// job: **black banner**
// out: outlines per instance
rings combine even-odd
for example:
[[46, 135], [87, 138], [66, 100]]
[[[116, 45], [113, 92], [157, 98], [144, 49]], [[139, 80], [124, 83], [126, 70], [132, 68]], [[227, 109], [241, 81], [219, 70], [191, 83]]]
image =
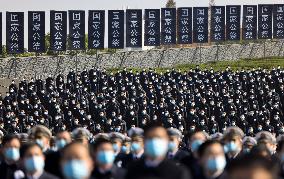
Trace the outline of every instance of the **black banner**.
[[144, 45], [147, 46], [159, 46], [160, 44], [160, 9], [145, 9], [145, 18], [144, 41]]
[[84, 50], [85, 48], [85, 11], [79, 10], [70, 10], [69, 12], [68, 10], [69, 18], [69, 49], [72, 50]]
[[105, 29], [105, 11], [103, 10], [100, 10], [96, 11], [89, 11], [88, 28], [88, 48], [91, 49], [104, 49], [104, 45]]
[[108, 13], [108, 48], [120, 49], [124, 48], [124, 11], [122, 10], [109, 10]]
[[44, 53], [45, 51], [45, 12], [43, 11], [29, 11], [28, 14], [28, 51], [31, 52]]
[[191, 44], [192, 42], [192, 9], [190, 6], [189, 8], [185, 7], [186, 8], [178, 8], [177, 13], [178, 18], [177, 25], [177, 33], [178, 31], [177, 38], [177, 43], [180, 44]]
[[194, 7], [193, 10], [193, 42], [196, 43], [207, 43], [208, 41], [208, 7]]
[[211, 9], [211, 32], [210, 34], [212, 43], [213, 42], [217, 42], [224, 41], [225, 39], [225, 6], [212, 6]]
[[126, 47], [142, 47], [142, 10], [127, 9], [126, 12]]
[[24, 51], [24, 12], [7, 12], [6, 15], [6, 37], [7, 53], [12, 54], [16, 54], [25, 52]]
[[176, 9], [174, 8], [162, 8], [161, 11], [161, 44], [165, 45], [176, 44]]
[[258, 5], [258, 39], [272, 39], [272, 19], [273, 5]]
[[50, 49], [54, 51], [64, 51], [66, 50], [66, 46], [67, 28], [67, 12], [65, 11], [50, 11]]
[[240, 33], [241, 25], [240, 27], [241, 19], [241, 6], [237, 6], [239, 5], [235, 6], [226, 6], [226, 39], [229, 40], [240, 40]]
[[247, 40], [256, 39], [257, 37], [257, 6], [255, 5], [244, 5], [243, 8], [243, 30], [242, 34], [243, 40]]
[[278, 39], [283, 39], [284, 37], [284, 4], [275, 4], [273, 10], [273, 38]]

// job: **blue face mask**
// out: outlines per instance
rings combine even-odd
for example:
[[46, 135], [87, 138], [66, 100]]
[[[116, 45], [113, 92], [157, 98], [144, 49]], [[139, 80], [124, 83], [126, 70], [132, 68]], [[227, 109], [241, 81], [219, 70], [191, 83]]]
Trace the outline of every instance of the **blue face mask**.
[[162, 157], [167, 153], [168, 149], [168, 144], [167, 140], [158, 138], [154, 138], [150, 139], [147, 139], [145, 143], [145, 154], [148, 156], [153, 158]]
[[42, 140], [40, 139], [36, 139], [35, 143], [36, 142], [42, 149], [44, 148], [44, 144]]
[[225, 149], [226, 147], [226, 151], [229, 152], [234, 152], [238, 151], [238, 147], [237, 147], [236, 143], [231, 141], [232, 142], [227, 143]]
[[175, 150], [177, 147], [176, 143], [171, 141], [172, 142], [169, 142], [168, 146], [168, 150], [171, 152], [175, 151]]
[[67, 143], [66, 140], [62, 139], [58, 139], [60, 140], [56, 140], [56, 146], [58, 150], [63, 148]]
[[112, 164], [114, 162], [115, 156], [113, 151], [99, 151], [97, 154], [96, 158], [98, 162], [99, 163], [104, 165], [107, 164]]
[[191, 143], [191, 150], [192, 152], [196, 152], [203, 142], [202, 140], [197, 140], [199, 139], [195, 140]]
[[122, 146], [121, 148], [121, 152], [124, 153], [125, 153], [129, 150], [128, 149], [126, 146]]
[[112, 145], [115, 152], [117, 152], [119, 149], [118, 144], [115, 143]]
[[24, 165], [26, 169], [28, 172], [43, 171], [45, 163], [44, 162], [43, 158], [38, 156], [35, 156], [31, 157], [27, 159], [24, 161]]
[[219, 156], [215, 158], [211, 158], [207, 160], [206, 167], [209, 171], [214, 171], [212, 172], [217, 171], [224, 170], [224, 169], [226, 165], [226, 160], [224, 156]]
[[140, 144], [136, 142], [133, 142], [131, 145], [131, 151], [136, 152], [140, 150], [141, 148]]
[[67, 161], [63, 166], [63, 175], [68, 179], [80, 179], [88, 177], [89, 173], [86, 165], [84, 161], [78, 160], [69, 160], [71, 161]]
[[19, 149], [17, 148], [11, 147], [6, 149], [4, 154], [6, 158], [6, 159], [14, 161], [17, 161], [20, 157]]

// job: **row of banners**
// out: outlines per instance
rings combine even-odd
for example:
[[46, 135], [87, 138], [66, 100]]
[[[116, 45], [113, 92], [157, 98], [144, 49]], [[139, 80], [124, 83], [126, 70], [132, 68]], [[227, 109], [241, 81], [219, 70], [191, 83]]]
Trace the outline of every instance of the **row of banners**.
[[[211, 9], [211, 21], [209, 24], [208, 7], [197, 7], [150, 9], [145, 9], [144, 20], [144, 34], [142, 34], [142, 10], [127, 9], [126, 13], [122, 10], [108, 10], [108, 48], [120, 49], [124, 47], [124, 38], [126, 41], [126, 47], [142, 47], [142, 35], [144, 35], [144, 46], [151, 46], [167, 45], [178, 44], [207, 43], [210, 37], [211, 42], [221, 42], [227, 40], [234, 40], [271, 39], [280, 39], [284, 38], [284, 4], [279, 4], [275, 5], [243, 5], [243, 12], [242, 29], [241, 26], [241, 6], [213, 6]], [[69, 39], [68, 41], [70, 50], [85, 50], [85, 11], [70, 11], [50, 11], [50, 49], [54, 51], [65, 51], [67, 40], [67, 14], [69, 21]], [[20, 53], [24, 52], [24, 12], [7, 12], [6, 17], [6, 38], [7, 52], [11, 54]], [[40, 53], [46, 51], [45, 42], [45, 11], [28, 11], [28, 51]], [[88, 14], [88, 49], [103, 49], [105, 36], [105, 10], [90, 10]], [[0, 12], [0, 23], [2, 26], [2, 15]], [[0, 36], [1, 44], [3, 38]], [[124, 37], [126, 30], [126, 38]], [[210, 28], [210, 35], [208, 34]]]

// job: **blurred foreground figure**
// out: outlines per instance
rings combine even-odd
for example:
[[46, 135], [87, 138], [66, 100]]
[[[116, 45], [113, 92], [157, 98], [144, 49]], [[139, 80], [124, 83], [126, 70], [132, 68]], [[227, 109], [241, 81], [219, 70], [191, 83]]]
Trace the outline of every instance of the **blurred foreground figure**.
[[21, 156], [24, 167], [24, 176], [22, 177], [18, 176], [20, 175], [19, 171], [16, 171], [14, 175], [16, 177], [14, 178], [33, 179], [59, 179], [59, 178], [53, 175], [48, 173], [44, 170], [45, 162], [45, 158], [43, 152], [41, 148], [38, 144], [34, 143], [26, 143], [21, 149]]
[[228, 166], [228, 176], [225, 178], [232, 179], [278, 179], [277, 172], [278, 174], [277, 167], [277, 163], [260, 156], [256, 156], [251, 154], [247, 154], [247, 155], [242, 156], [232, 161], [231, 162]]
[[93, 147], [94, 155], [95, 167], [93, 172], [92, 173], [92, 179], [123, 179], [125, 174], [125, 170], [114, 165], [115, 156], [115, 152], [112, 144], [110, 140], [106, 138], [101, 137], [97, 139], [96, 139]]
[[134, 162], [128, 167], [128, 171], [125, 179], [146, 179], [150, 178], [161, 179], [187, 179], [191, 178], [189, 174], [185, 168], [181, 166], [176, 166], [175, 162], [166, 159], [166, 157], [168, 150], [169, 137], [167, 133], [167, 130], [160, 125], [156, 123], [151, 123], [145, 127], [144, 132], [144, 142], [145, 158]]
[[1, 151], [3, 156], [3, 160], [1, 161], [0, 168], [0, 178], [3, 179], [10, 179], [14, 177], [14, 174], [16, 170], [19, 170], [19, 164], [18, 160], [20, 159], [20, 154], [19, 150], [21, 145], [20, 142], [19, 138], [15, 135], [11, 134], [4, 137], [2, 142], [3, 148], [2, 146]]
[[64, 148], [62, 152], [61, 165], [61, 169], [65, 179], [89, 179], [91, 175], [91, 173], [93, 169], [93, 163], [89, 150], [85, 145], [80, 142], [74, 142], [69, 144]]

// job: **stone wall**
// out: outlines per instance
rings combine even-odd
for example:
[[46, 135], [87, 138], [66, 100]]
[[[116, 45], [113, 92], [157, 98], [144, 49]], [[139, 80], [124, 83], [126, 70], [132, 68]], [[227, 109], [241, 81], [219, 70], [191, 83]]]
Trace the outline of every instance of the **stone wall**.
[[[264, 57], [264, 45], [261, 43], [252, 43], [250, 44], [233, 44], [214, 46], [208, 46], [192, 48], [182, 48], [162, 50], [135, 51], [119, 52], [112, 54], [105, 53], [98, 55], [98, 59], [96, 56], [78, 55], [77, 60], [78, 60], [77, 69], [80, 71], [84, 69], [88, 69], [93, 66], [101, 68], [113, 68], [134, 67], [139, 68], [172, 67], [180, 64], [197, 63], [201, 63], [219, 60], [235, 60], [247, 58], [259, 58]], [[19, 58], [15, 60], [10, 58], [0, 59], [0, 78], [24, 78], [29, 79], [33, 77], [41, 77], [45, 78], [49, 75], [55, 75], [61, 73], [65, 74], [72, 69], [76, 70], [76, 56], [60, 56], [58, 57], [45, 56], [41, 57], [37, 57]], [[272, 42], [266, 42], [265, 49], [265, 57], [284, 57], [284, 41], [278, 41]], [[17, 64], [16, 68], [13, 67]]]

